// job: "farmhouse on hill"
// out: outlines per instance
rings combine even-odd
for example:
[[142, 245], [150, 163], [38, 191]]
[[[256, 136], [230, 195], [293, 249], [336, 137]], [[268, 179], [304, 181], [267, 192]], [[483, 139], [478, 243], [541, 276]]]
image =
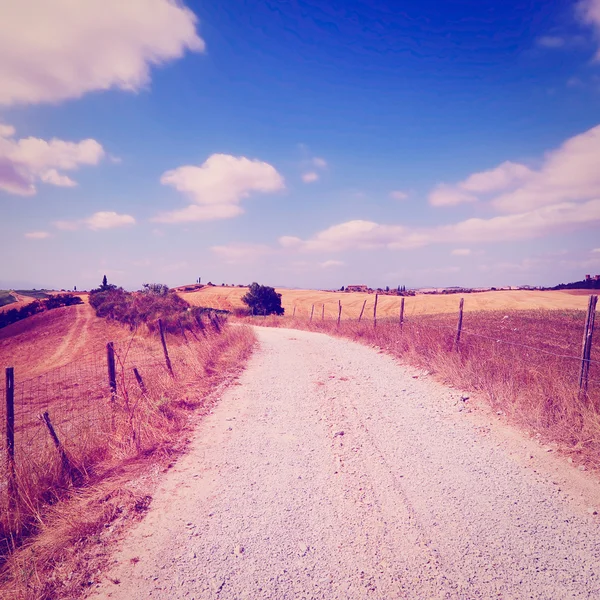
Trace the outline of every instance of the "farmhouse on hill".
[[367, 285], [349, 285], [346, 287], [346, 291], [351, 292], [368, 292], [368, 288], [369, 289]]

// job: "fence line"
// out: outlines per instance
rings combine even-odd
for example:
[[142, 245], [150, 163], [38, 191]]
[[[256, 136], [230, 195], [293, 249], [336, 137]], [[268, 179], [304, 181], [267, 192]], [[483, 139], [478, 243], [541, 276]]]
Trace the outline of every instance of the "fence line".
[[[159, 410], [169, 396], [174, 379], [173, 365], [179, 366], [181, 376], [177, 383], [185, 385], [184, 377], [195, 377], [196, 348], [219, 330], [222, 324], [211, 322], [212, 328], [205, 323], [194, 332], [197, 346], [182, 344], [168, 348], [164, 333], [145, 338], [134, 333], [128, 340], [108, 344], [107, 348], [82, 354], [78, 359], [32, 377], [20, 380], [19, 372], [11, 367], [6, 369], [6, 386], [0, 386], [0, 524], [9, 536], [11, 524], [23, 510], [30, 512], [39, 503], [39, 499], [63, 480], [68, 484], [79, 482], [85, 474], [85, 469], [102, 459], [110, 447], [122, 447], [119, 453], [127, 453], [141, 447], [146, 416]], [[0, 538], [0, 556], [4, 550], [5, 540]], [[37, 490], [34, 498], [31, 490]]]
[[[429, 324], [422, 321], [417, 322], [407, 318], [405, 312], [401, 310], [401, 320], [399, 323], [394, 317], [388, 316], [374, 320], [375, 322], [388, 324], [397, 323], [402, 329], [402, 325], [407, 325], [415, 327], [422, 327], [432, 329], [446, 329], [457, 333], [460, 328], [460, 333], [489, 340], [494, 342], [532, 350], [548, 355], [552, 356], [580, 361], [583, 360], [581, 356], [565, 354], [560, 354], [538, 347], [489, 336], [466, 329], [462, 325], [462, 320], [459, 315], [459, 325]], [[344, 323], [350, 323], [352, 322], [361, 323], [362, 317], [366, 303], [365, 299], [359, 316], [357, 320], [347, 319]], [[600, 361], [595, 359], [587, 358], [586, 360], [591, 364], [600, 365]], [[416, 317], [422, 317], [427, 318], [433, 316], [425, 313], [418, 313]], [[338, 301], [341, 309], [341, 301]], [[463, 305], [462, 301], [458, 308]], [[415, 317], [413, 313], [410, 317]], [[363, 322], [367, 326], [368, 322]], [[558, 340], [554, 339], [552, 341], [556, 342]]]

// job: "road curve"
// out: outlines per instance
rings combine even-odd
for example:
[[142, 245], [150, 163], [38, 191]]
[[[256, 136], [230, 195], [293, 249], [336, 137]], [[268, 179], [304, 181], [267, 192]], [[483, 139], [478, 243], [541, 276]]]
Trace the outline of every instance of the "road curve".
[[94, 591], [94, 597], [132, 600], [149, 598], [230, 600], [239, 599], [333, 599], [456, 598], [551, 599], [600, 598], [600, 530], [598, 519], [568, 497], [555, 480], [527, 463], [532, 442], [520, 437], [500, 437], [467, 412], [458, 393], [441, 385], [373, 349], [324, 335], [292, 330], [257, 328], [260, 345], [237, 384], [228, 390], [212, 414], [201, 422], [189, 453], [163, 479], [147, 516], [126, 538], [105, 581]]

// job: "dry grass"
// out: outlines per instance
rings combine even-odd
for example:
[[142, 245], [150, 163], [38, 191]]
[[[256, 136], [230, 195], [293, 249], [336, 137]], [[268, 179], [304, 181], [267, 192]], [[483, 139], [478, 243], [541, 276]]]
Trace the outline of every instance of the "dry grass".
[[[255, 340], [250, 328], [225, 325], [219, 333], [212, 327], [188, 333], [189, 341], [169, 335], [168, 344], [175, 375], [174, 380], [167, 372], [159, 341], [153, 336], [138, 335], [116, 344], [118, 396], [113, 403], [108, 386], [104, 354], [92, 352], [54, 370], [16, 385], [15, 412], [16, 429], [15, 436], [18, 501], [10, 507], [6, 486], [0, 491], [0, 529], [5, 562], [0, 587], [0, 597], [31, 599], [74, 597], [95, 578], [72, 548], [103, 544], [103, 528], [118, 516], [129, 515], [133, 517], [143, 512], [144, 497], [128, 488], [132, 464], [138, 471], [171, 459], [181, 446], [181, 434], [188, 426], [190, 416], [203, 409], [211, 392], [244, 363]], [[69, 466], [65, 468], [44, 424], [37, 416], [44, 411], [48, 412], [68, 458]], [[133, 374], [134, 365], [143, 376], [146, 392], [142, 392]], [[1, 481], [7, 482], [7, 474], [3, 472]]]
[[[545, 291], [509, 290], [472, 293], [465, 296], [465, 312], [504, 310], [559, 309], [570, 310], [585, 310], [589, 293], [584, 290]], [[365, 314], [372, 314], [375, 294], [360, 293], [330, 292], [315, 290], [300, 290], [276, 289], [282, 296], [282, 303], [286, 316], [291, 316], [296, 307], [296, 317], [307, 318], [310, 314], [312, 305], [315, 304], [315, 315], [320, 316], [324, 305], [326, 318], [337, 318], [339, 301], [343, 304], [342, 320], [358, 318], [362, 305], [366, 299]], [[228, 310], [244, 307], [241, 298], [248, 289], [216, 286], [203, 288], [194, 292], [179, 292], [179, 295], [192, 305], [210, 307]], [[460, 296], [455, 294], [447, 295], [428, 295], [420, 294], [413, 297], [405, 297], [405, 308], [407, 316], [415, 316], [424, 314], [456, 313]], [[398, 315], [401, 297], [386, 295], [380, 295], [378, 303], [378, 314], [382, 317], [394, 317]]]
[[325, 321], [274, 317], [246, 319], [260, 325], [307, 329], [345, 337], [370, 345], [377, 346], [411, 364], [429, 371], [443, 382], [461, 390], [476, 392], [488, 401], [492, 408], [528, 430], [537, 432], [547, 442], [554, 441], [580, 462], [600, 469], [600, 336], [596, 329], [592, 359], [588, 397], [579, 397], [578, 388], [582, 335], [585, 316], [583, 311], [538, 311], [484, 312], [465, 314], [460, 352], [452, 351], [456, 328], [456, 315], [428, 315], [409, 318], [401, 331], [397, 319], [379, 320], [376, 329], [371, 321], [342, 321], [339, 328], [334, 320]]

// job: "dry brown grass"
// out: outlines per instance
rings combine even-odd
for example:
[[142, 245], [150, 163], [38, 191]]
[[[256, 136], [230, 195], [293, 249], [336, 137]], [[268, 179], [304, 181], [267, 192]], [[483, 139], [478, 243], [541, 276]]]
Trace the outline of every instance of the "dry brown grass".
[[592, 359], [588, 397], [581, 397], [578, 392], [579, 360], [585, 316], [584, 311], [536, 311], [484, 312], [465, 314], [460, 352], [453, 351], [457, 315], [426, 315], [408, 318], [401, 331], [397, 319], [380, 320], [374, 329], [371, 312], [367, 321], [342, 321], [338, 328], [334, 319], [325, 321], [274, 317], [246, 319], [260, 325], [300, 328], [346, 337], [370, 345], [374, 345], [411, 364], [429, 371], [443, 382], [461, 390], [476, 392], [488, 402], [495, 411], [500, 411], [512, 421], [530, 431], [534, 431], [547, 441], [554, 441], [580, 462], [600, 468], [600, 336], [596, 329]]
[[[550, 291], [508, 290], [472, 293], [465, 297], [465, 312], [505, 310], [558, 309], [569, 310], [586, 310], [588, 291], [576, 290]], [[364, 301], [366, 300], [366, 314], [372, 312], [375, 294], [360, 293], [330, 292], [315, 290], [300, 290], [276, 289], [282, 296], [282, 303], [286, 316], [291, 316], [296, 307], [296, 317], [307, 318], [310, 314], [312, 305], [315, 304], [315, 315], [320, 316], [324, 304], [326, 318], [337, 318], [339, 300], [343, 304], [342, 319], [357, 319]], [[247, 292], [247, 288], [239, 288], [215, 286], [203, 288], [195, 292], [179, 292], [180, 296], [192, 305], [210, 307], [228, 310], [244, 307], [241, 297]], [[459, 298], [457, 294], [443, 295], [431, 295], [420, 294], [405, 298], [405, 308], [407, 316], [415, 316], [423, 314], [455, 313], [458, 306]], [[378, 304], [378, 314], [382, 317], [394, 317], [398, 315], [401, 297], [380, 294]]]
[[[210, 393], [245, 362], [255, 340], [250, 328], [225, 326], [220, 333], [211, 327], [188, 334], [188, 343], [174, 336], [168, 336], [169, 351], [175, 374], [174, 380], [167, 372], [157, 336], [137, 335], [116, 343], [118, 396], [113, 403], [108, 389], [104, 353], [91, 352], [70, 363], [26, 381], [16, 381], [15, 413], [16, 429], [15, 435], [18, 501], [10, 506], [5, 484], [0, 491], [0, 532], [3, 543], [2, 553], [7, 560], [2, 572], [0, 597], [35, 599], [76, 596], [94, 577], [72, 548], [103, 543], [103, 526], [126, 512], [134, 517], [143, 511], [144, 498], [128, 488], [132, 465], [145, 469], [170, 459], [181, 445], [180, 435], [188, 426], [190, 416], [205, 408]], [[65, 469], [44, 425], [37, 416], [44, 411], [48, 412], [69, 460], [70, 467]], [[142, 393], [131, 370], [135, 365], [144, 379], [147, 393]], [[2, 472], [1, 482], [7, 482], [7, 474]]]

